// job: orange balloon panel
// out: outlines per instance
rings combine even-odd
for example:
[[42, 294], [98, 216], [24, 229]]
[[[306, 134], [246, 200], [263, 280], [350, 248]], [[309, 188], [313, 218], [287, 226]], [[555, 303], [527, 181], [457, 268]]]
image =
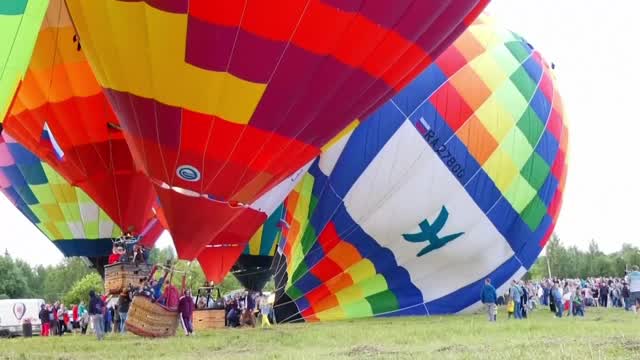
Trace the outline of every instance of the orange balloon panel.
[[[180, 256], [191, 260], [243, 212], [225, 205], [237, 202], [251, 204], [319, 154], [322, 147], [355, 119], [364, 117], [409, 82], [469, 25], [486, 4], [487, 0], [424, 1], [420, 0], [369, 0], [347, 1], [325, 0], [218, 1], [204, 0], [67, 0], [68, 7], [98, 79], [120, 119], [135, 158], [158, 186], [157, 191]], [[185, 221], [185, 214], [196, 209], [198, 213]]]
[[152, 217], [151, 206], [156, 197], [153, 188], [147, 177], [136, 167], [122, 132], [119, 128], [119, 122], [96, 79], [76, 39], [74, 30], [64, 2], [60, 0], [51, 0], [27, 73], [4, 125], [4, 130], [61, 174], [72, 184], [80, 187], [125, 231], [141, 232]]

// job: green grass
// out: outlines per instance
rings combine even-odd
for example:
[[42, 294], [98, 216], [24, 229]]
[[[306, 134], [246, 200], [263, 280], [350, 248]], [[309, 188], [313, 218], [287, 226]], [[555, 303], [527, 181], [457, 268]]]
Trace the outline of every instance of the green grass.
[[270, 330], [252, 329], [229, 329], [198, 333], [194, 338], [180, 336], [170, 339], [150, 340], [129, 335], [125, 336], [110, 335], [104, 342], [97, 342], [94, 336], [77, 336], [0, 340], [0, 359], [188, 359], [231, 358], [254, 359], [299, 359], [316, 358], [335, 359], [372, 358], [417, 359], [640, 359], [640, 317], [617, 309], [588, 310], [584, 319], [569, 318], [554, 319], [548, 310], [540, 310], [532, 314], [529, 319], [520, 321], [506, 320], [501, 307], [497, 323], [488, 323], [482, 314], [475, 315], [415, 318], [370, 319], [329, 323], [280, 325]]

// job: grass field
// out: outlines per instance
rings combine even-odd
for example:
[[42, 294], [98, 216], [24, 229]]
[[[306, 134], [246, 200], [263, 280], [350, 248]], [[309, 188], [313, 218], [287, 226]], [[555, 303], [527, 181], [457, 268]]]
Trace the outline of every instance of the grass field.
[[124, 336], [110, 335], [104, 342], [97, 342], [94, 336], [77, 336], [0, 340], [0, 359], [217, 359], [232, 358], [255, 359], [307, 359], [311, 358], [340, 359], [368, 359], [372, 358], [415, 359], [640, 359], [640, 318], [616, 309], [588, 310], [586, 318], [554, 319], [548, 310], [541, 310], [532, 314], [529, 319], [518, 321], [505, 319], [504, 309], [500, 309], [498, 323], [488, 323], [483, 315], [475, 315], [417, 318], [372, 319], [316, 324], [279, 325], [270, 330], [250, 329], [229, 329], [199, 333], [194, 337], [179, 336], [171, 339], [150, 340], [128, 335]]

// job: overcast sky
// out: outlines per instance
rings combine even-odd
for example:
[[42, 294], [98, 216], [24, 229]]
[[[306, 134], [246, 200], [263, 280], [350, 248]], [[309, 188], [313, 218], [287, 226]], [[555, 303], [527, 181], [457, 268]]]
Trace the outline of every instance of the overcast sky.
[[[640, 76], [637, 70], [640, 24], [636, 18], [640, 10], [640, 2], [633, 0], [493, 0], [487, 11], [507, 27], [525, 37], [534, 46], [539, 49], [547, 60], [556, 63], [556, 71], [570, 126], [569, 172], [563, 206], [556, 231], [564, 243], [586, 249], [588, 243], [593, 237], [605, 252], [617, 251], [624, 242], [640, 246], [640, 237], [633, 227], [640, 214], [636, 205], [640, 203], [639, 171], [637, 167], [640, 121], [633, 104], [638, 103]], [[4, 198], [0, 195], [0, 225], [4, 231], [0, 239], [0, 249], [7, 248], [12, 255], [26, 260], [32, 264], [54, 264], [62, 259], [60, 252]], [[163, 246], [172, 243], [166, 232], [158, 243]]]

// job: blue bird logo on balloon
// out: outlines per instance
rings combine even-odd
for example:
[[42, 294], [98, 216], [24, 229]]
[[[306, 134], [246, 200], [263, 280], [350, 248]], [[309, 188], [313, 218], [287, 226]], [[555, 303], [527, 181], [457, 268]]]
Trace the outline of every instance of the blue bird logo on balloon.
[[442, 230], [448, 219], [449, 213], [445, 206], [443, 206], [437, 218], [431, 225], [427, 219], [426, 219], [419, 223], [420, 232], [413, 234], [404, 234], [402, 235], [405, 240], [415, 243], [426, 242], [430, 243], [415, 256], [420, 257], [430, 252], [440, 248], [464, 234], [463, 232], [452, 234], [441, 237], [437, 234]]

